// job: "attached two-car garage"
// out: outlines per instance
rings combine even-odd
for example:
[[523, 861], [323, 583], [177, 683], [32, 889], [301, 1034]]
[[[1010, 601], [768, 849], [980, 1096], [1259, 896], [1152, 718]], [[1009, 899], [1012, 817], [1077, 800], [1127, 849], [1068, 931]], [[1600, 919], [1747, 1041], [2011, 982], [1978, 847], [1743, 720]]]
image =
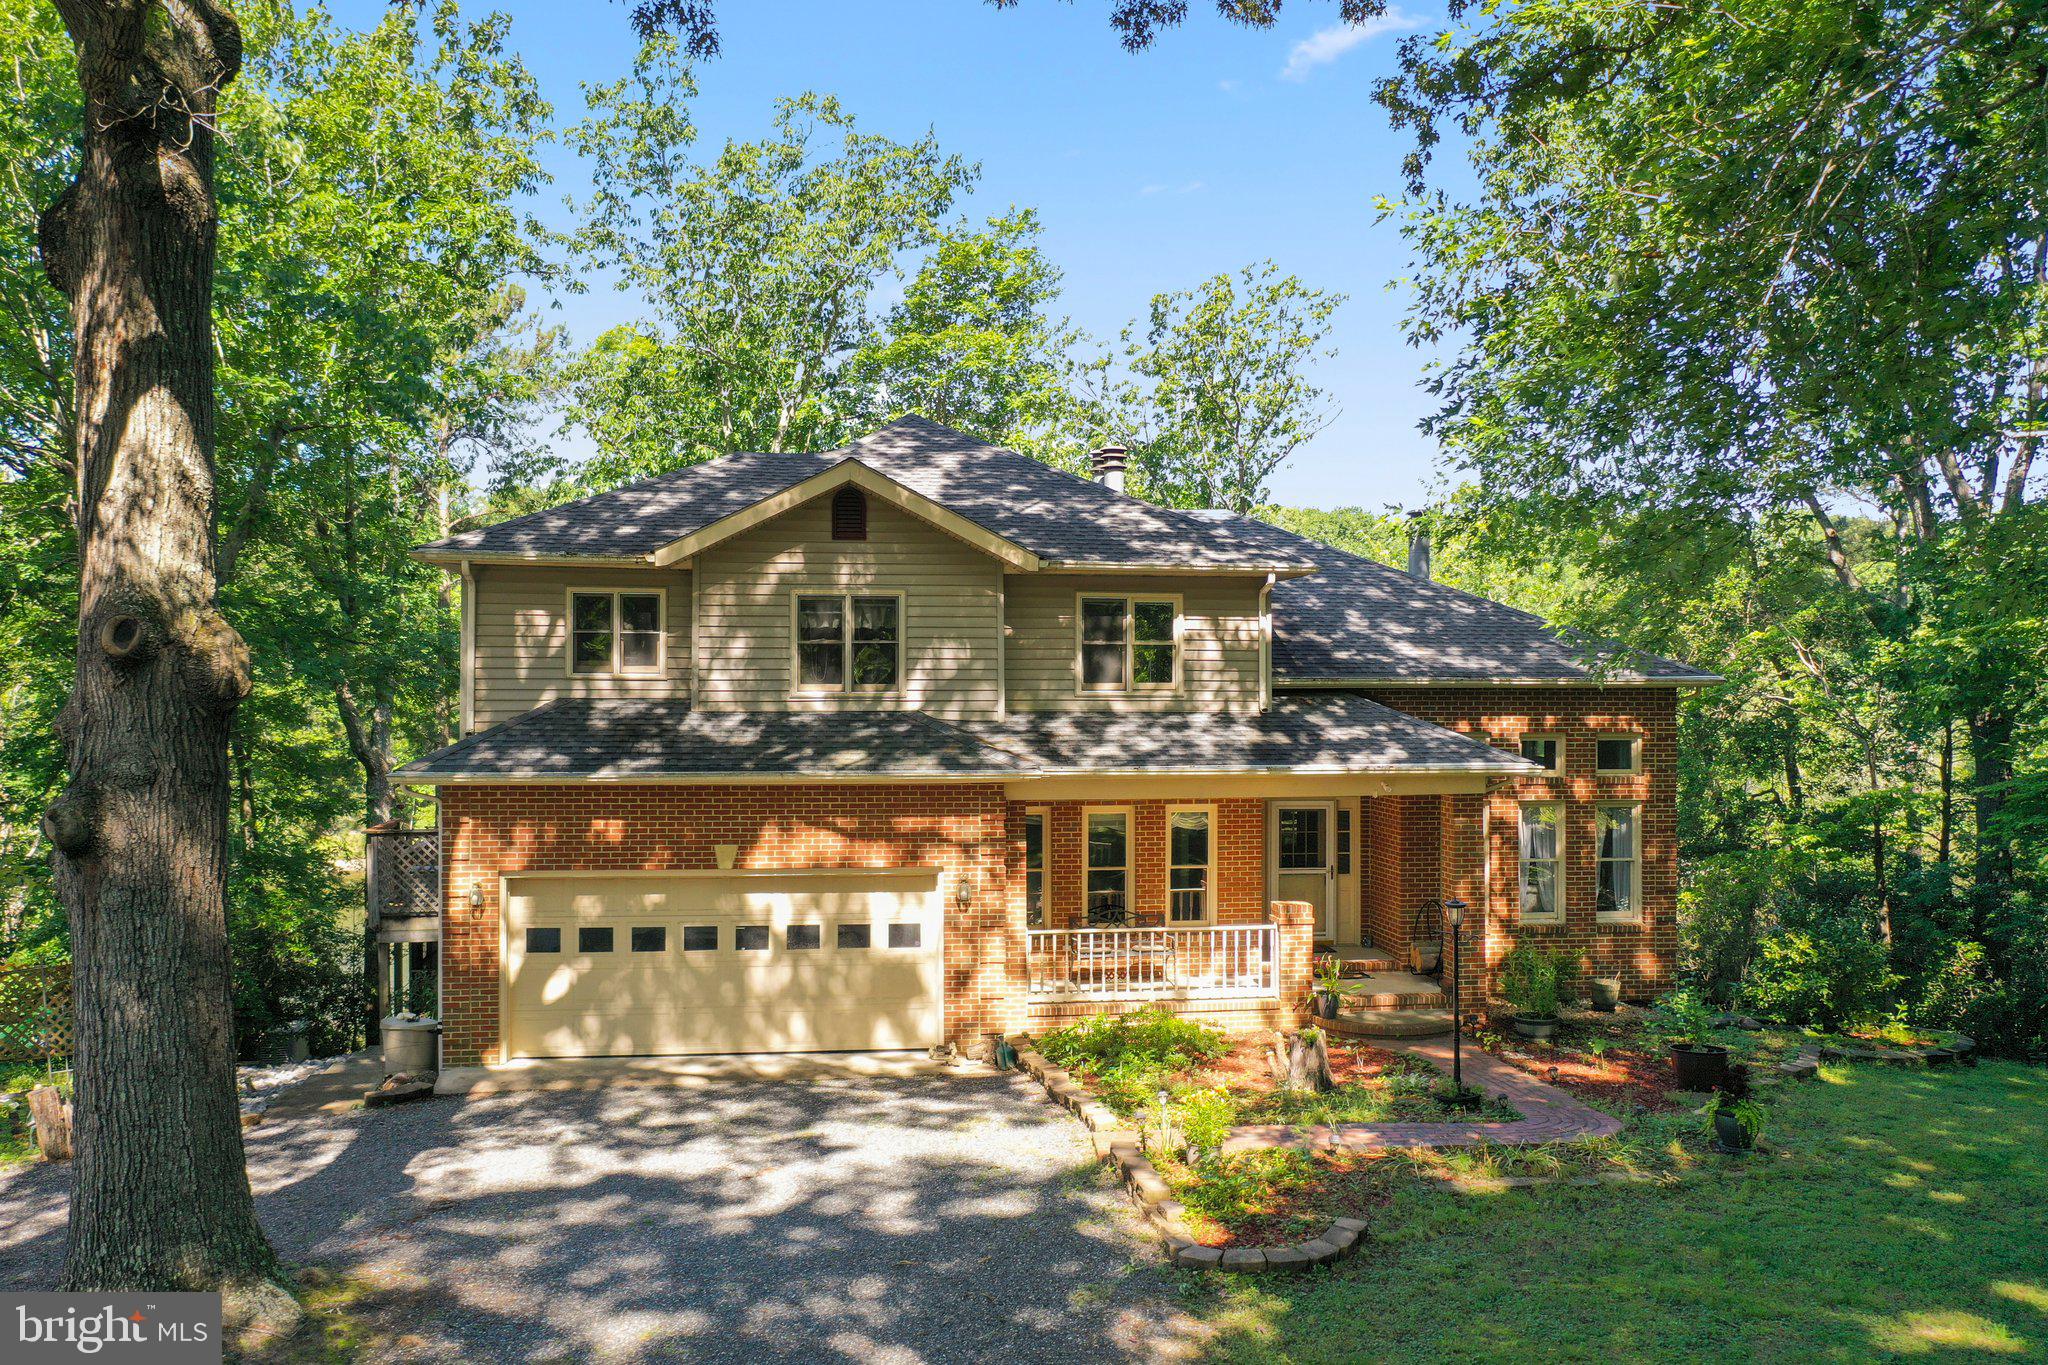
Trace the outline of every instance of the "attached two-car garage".
[[943, 1040], [942, 904], [938, 873], [927, 868], [756, 873], [562, 874], [516, 876], [506, 880], [501, 1005], [507, 1058], [654, 1055], [924, 1048]]

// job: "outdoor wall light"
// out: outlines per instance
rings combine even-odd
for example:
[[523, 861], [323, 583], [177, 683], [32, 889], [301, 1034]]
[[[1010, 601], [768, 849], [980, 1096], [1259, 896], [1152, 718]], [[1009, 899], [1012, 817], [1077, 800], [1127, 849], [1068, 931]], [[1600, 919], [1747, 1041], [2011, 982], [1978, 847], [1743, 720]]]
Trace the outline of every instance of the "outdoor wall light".
[[482, 884], [478, 882], [472, 884], [469, 890], [468, 898], [470, 907], [480, 909], [484, 903], [484, 892]]

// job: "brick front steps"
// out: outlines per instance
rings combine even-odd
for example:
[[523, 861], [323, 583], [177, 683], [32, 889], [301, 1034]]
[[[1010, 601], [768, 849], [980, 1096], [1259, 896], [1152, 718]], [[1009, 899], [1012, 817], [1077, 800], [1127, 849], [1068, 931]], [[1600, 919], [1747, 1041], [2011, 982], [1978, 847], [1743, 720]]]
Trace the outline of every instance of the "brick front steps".
[[1351, 1251], [1367, 1228], [1361, 1219], [1337, 1218], [1315, 1238], [1299, 1243], [1264, 1248], [1242, 1247], [1220, 1248], [1200, 1244], [1191, 1236], [1182, 1219], [1184, 1211], [1142, 1149], [1138, 1134], [1067, 1072], [1051, 1065], [1024, 1036], [1014, 1040], [1020, 1065], [1040, 1083], [1052, 1099], [1074, 1112], [1090, 1129], [1097, 1154], [1113, 1163], [1145, 1219], [1162, 1235], [1169, 1260], [1184, 1268], [1253, 1272], [1300, 1269], [1329, 1262]]
[[1335, 1019], [1314, 1021], [1334, 1034], [1371, 1039], [1395, 1039], [1435, 1037], [1447, 1033], [1452, 1023], [1450, 1011], [1440, 1008], [1388, 1008], [1342, 1013]]

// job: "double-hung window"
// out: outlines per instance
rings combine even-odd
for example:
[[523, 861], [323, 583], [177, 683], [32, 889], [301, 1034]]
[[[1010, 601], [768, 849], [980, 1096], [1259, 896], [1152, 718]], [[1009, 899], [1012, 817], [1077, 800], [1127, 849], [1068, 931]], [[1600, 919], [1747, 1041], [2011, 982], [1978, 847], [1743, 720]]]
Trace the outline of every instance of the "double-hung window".
[[795, 636], [798, 690], [810, 692], [890, 691], [899, 687], [902, 669], [901, 597], [891, 595], [835, 594], [799, 594], [795, 600]]
[[1040, 808], [1026, 811], [1024, 818], [1024, 851], [1026, 910], [1027, 928], [1043, 928], [1045, 923], [1046, 865], [1046, 812]]
[[571, 673], [587, 675], [659, 675], [663, 670], [664, 593], [658, 592], [604, 591], [571, 591], [569, 604]]
[[1213, 920], [1214, 854], [1214, 810], [1208, 807], [1169, 808], [1167, 820], [1169, 922], [1179, 924], [1205, 924]]
[[1562, 874], [1563, 804], [1554, 802], [1529, 802], [1520, 807], [1519, 905], [1521, 920], [1535, 922], [1563, 920]]
[[1165, 597], [1083, 596], [1079, 598], [1079, 683], [1083, 692], [1171, 691], [1179, 685], [1181, 670], [1179, 599]]
[[1123, 809], [1088, 810], [1084, 817], [1086, 907], [1088, 924], [1096, 926], [1119, 926], [1129, 922], [1130, 863], [1129, 812]]
[[1596, 906], [1598, 918], [1613, 920], [1635, 920], [1641, 917], [1640, 890], [1640, 806], [1635, 804], [1601, 804], [1595, 807], [1595, 824], [1597, 859]]

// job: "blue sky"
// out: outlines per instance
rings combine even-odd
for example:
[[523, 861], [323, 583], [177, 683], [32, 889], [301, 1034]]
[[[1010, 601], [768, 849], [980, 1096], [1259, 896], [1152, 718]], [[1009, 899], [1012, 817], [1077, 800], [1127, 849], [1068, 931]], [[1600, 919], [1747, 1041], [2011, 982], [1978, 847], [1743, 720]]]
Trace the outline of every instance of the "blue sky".
[[[1410, 259], [1393, 223], [1376, 221], [1374, 196], [1400, 193], [1399, 164], [1406, 147], [1369, 97], [1373, 81], [1390, 71], [1401, 32], [1435, 16], [1425, 5], [1393, 10], [1389, 31], [1371, 35], [1343, 31], [1332, 4], [1295, 0], [1276, 29], [1256, 33], [1225, 24], [1200, 0], [1189, 22], [1142, 55], [1125, 54], [1107, 23], [1104, 0], [1024, 0], [1008, 11], [968, 0], [722, 0], [723, 55], [700, 70], [700, 148], [764, 132], [774, 98], [811, 89], [838, 95], [866, 128], [905, 140], [933, 127], [945, 149], [980, 162], [984, 175], [968, 210], [978, 218], [1013, 204], [1037, 207], [1046, 226], [1045, 248], [1066, 273], [1065, 312], [1102, 337], [1142, 312], [1151, 296], [1267, 257], [1312, 285], [1349, 294], [1332, 338], [1341, 353], [1316, 371], [1342, 414], [1273, 481], [1279, 499], [1301, 506], [1416, 504], [1431, 486], [1436, 450], [1415, 428], [1429, 404], [1417, 387], [1424, 360], [1399, 334], [1405, 294], [1390, 288]], [[499, 0], [513, 18], [514, 40], [565, 124], [581, 115], [581, 83], [612, 79], [628, 68], [635, 47], [624, 7], [591, 0], [550, 3]], [[579, 341], [642, 312], [633, 296], [601, 286], [562, 301], [561, 317]], [[583, 185], [575, 159], [558, 146], [548, 158], [558, 183], [542, 204], [545, 217], [566, 227], [561, 197]], [[383, 7], [374, 0], [342, 0], [335, 9], [343, 23], [369, 22]]]

